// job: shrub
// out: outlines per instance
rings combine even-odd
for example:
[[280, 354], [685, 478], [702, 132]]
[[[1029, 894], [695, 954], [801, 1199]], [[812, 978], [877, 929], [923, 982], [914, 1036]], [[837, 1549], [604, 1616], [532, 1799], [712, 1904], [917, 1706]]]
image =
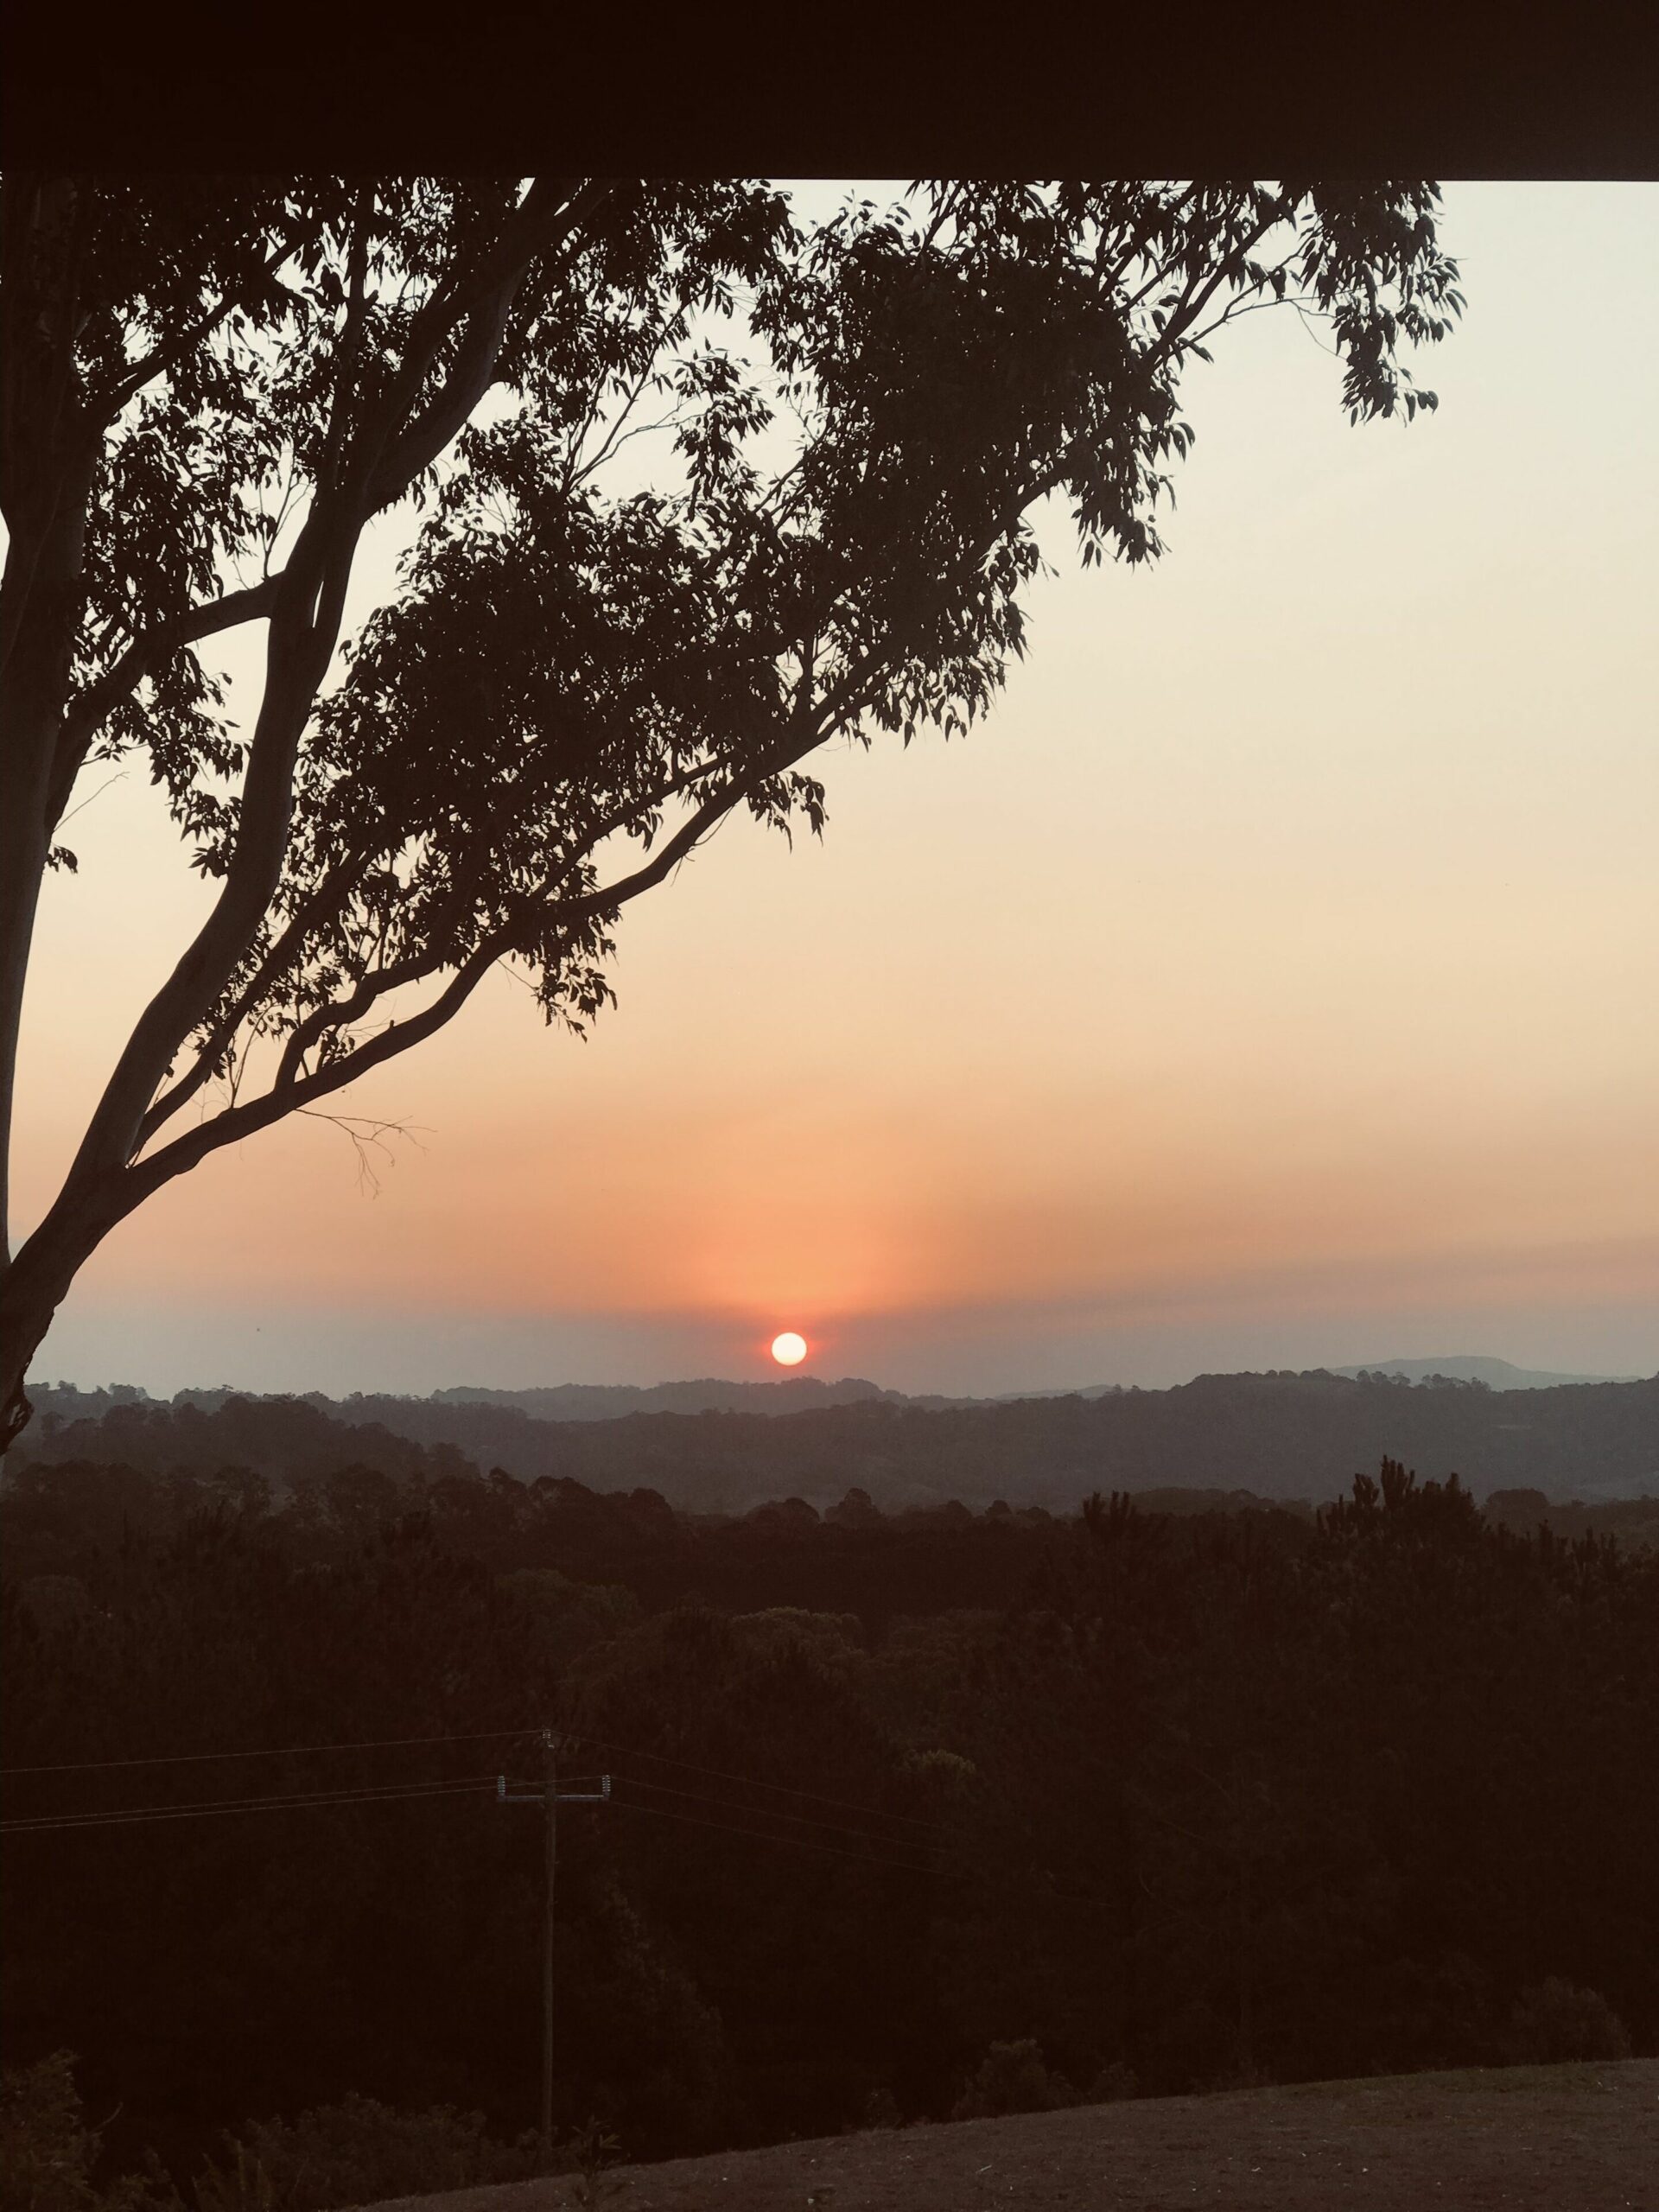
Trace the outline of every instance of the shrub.
[[0, 2093], [0, 2204], [6, 2212], [75, 2212], [97, 2202], [90, 2177], [98, 2147], [98, 2135], [83, 2126], [79, 2100], [73, 2084], [72, 2055], [60, 2050], [31, 2068], [5, 2070]]
[[533, 2133], [509, 2146], [487, 2137], [482, 2115], [442, 2106], [420, 2113], [401, 2111], [352, 2093], [339, 2103], [308, 2110], [294, 2121], [250, 2122], [240, 2137], [229, 2139], [230, 2161], [223, 2167], [209, 2163], [195, 2183], [200, 2212], [330, 2212], [334, 2208], [528, 2177], [539, 2169], [538, 2147]]
[[1138, 2079], [1133, 2069], [1122, 2060], [1115, 2060], [1103, 2066], [1092, 2082], [1083, 2101], [1093, 2104], [1119, 2101], [1135, 2097], [1139, 2093]]
[[1077, 2102], [1077, 2093], [1063, 2076], [1050, 2075], [1036, 2040], [1027, 2038], [1011, 2042], [993, 2044], [952, 2108], [952, 2119], [958, 2120], [1055, 2109]]
[[101, 2191], [92, 2178], [99, 2148], [100, 2130], [86, 2126], [73, 2078], [74, 2054], [60, 2050], [28, 2068], [5, 2069], [0, 2075], [0, 2212], [159, 2212], [166, 2203], [177, 2208], [177, 2196], [155, 2161], [144, 2177], [128, 2175]]
[[594, 2207], [601, 2201], [608, 2183], [609, 2168], [623, 2157], [620, 2139], [606, 2130], [597, 2115], [591, 2114], [583, 2126], [574, 2132], [555, 2162], [557, 2170], [576, 2173], [575, 2192], [578, 2202], [586, 2209]]
[[1597, 1991], [1574, 1986], [1560, 1977], [1552, 1977], [1522, 1992], [1510, 2012], [1506, 2037], [1507, 2053], [1516, 2063], [1546, 2063], [1589, 2060], [1618, 2060], [1630, 2056], [1630, 2037], [1620, 2018]]
[[903, 2126], [902, 2113], [890, 2088], [884, 2086], [871, 2089], [863, 2105], [858, 2127], [866, 2130], [893, 2129]]

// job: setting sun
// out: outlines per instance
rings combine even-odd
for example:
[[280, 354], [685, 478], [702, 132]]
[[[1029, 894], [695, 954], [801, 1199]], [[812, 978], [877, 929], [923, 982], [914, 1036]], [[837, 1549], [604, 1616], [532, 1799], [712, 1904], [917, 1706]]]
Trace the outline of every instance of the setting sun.
[[785, 1332], [777, 1336], [772, 1341], [770, 1348], [772, 1357], [780, 1364], [792, 1366], [800, 1363], [806, 1356], [807, 1345], [803, 1337], [795, 1332]]

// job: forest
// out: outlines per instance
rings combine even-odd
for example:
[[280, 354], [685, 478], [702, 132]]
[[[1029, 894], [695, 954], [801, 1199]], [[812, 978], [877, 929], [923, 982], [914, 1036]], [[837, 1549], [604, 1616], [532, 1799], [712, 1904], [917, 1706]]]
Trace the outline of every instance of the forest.
[[497, 1797], [537, 1786], [543, 1728], [558, 1733], [562, 1785], [612, 1796], [561, 1813], [556, 1948], [556, 2125], [647, 2158], [910, 2120], [1219, 2085], [1652, 2050], [1659, 2044], [1659, 1558], [1651, 1502], [1556, 1508], [1520, 1491], [1487, 1499], [1389, 1459], [1318, 1509], [1239, 1491], [1092, 1494], [1069, 1513], [998, 1502], [885, 1513], [856, 1485], [823, 1515], [798, 1496], [728, 1517], [677, 1512], [661, 1494], [427, 1462], [393, 1471], [349, 1460], [275, 1484], [257, 1470], [27, 1459], [0, 1486], [6, 1729], [4, 2032], [10, 2061], [48, 2085], [53, 2053], [71, 2052], [105, 2178], [141, 2167], [207, 2212], [250, 2202], [250, 2171], [298, 2210], [528, 2169], [539, 2080], [542, 1813]]

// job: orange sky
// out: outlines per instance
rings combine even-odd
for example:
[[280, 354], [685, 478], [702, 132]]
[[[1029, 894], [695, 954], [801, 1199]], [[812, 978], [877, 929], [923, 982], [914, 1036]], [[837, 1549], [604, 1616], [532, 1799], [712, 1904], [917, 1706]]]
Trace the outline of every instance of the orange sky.
[[[1659, 1355], [1659, 770], [1656, 770], [1654, 354], [1659, 338], [1659, 190], [1578, 186], [1449, 188], [1446, 226], [1471, 302], [1463, 329], [1421, 369], [1442, 409], [1409, 430], [1345, 424], [1332, 365], [1291, 318], [1251, 317], [1190, 390], [1198, 439], [1158, 569], [1077, 575], [1055, 517], [1029, 660], [969, 741], [831, 755], [827, 839], [794, 850], [739, 822], [624, 922], [617, 1010], [584, 1046], [543, 1030], [524, 990], [501, 976], [442, 1039], [363, 1084], [343, 1109], [420, 1125], [366, 1196], [347, 1139], [321, 1122], [291, 1123], [177, 1184], [111, 1240], [46, 1344], [36, 1371], [74, 1379], [339, 1389], [760, 1373], [775, 1330], [801, 1328], [814, 1370], [951, 1390], [1177, 1378], [1201, 1369], [1483, 1350], [1542, 1366], [1652, 1372]], [[202, 896], [136, 772], [95, 796], [70, 828], [82, 873], [49, 883], [25, 1047], [22, 1215], [38, 1210], [112, 1048], [113, 1025], [165, 971]]]

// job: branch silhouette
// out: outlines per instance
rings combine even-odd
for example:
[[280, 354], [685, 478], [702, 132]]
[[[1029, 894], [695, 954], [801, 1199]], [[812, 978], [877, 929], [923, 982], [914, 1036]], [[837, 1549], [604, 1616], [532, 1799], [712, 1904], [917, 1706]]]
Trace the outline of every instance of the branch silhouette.
[[[79, 1269], [117, 1221], [212, 1151], [325, 1101], [442, 1027], [499, 960], [518, 963], [548, 1020], [582, 1028], [607, 1002], [614, 925], [740, 806], [783, 833], [823, 825], [823, 788], [801, 766], [825, 741], [962, 730], [987, 712], [1026, 640], [1024, 598], [1042, 566], [1027, 518], [1052, 493], [1069, 498], [1084, 563], [1159, 556], [1158, 510], [1191, 438], [1179, 410], [1180, 372], [1236, 315], [1270, 303], [1327, 317], [1351, 415], [1386, 417], [1425, 405], [1398, 353], [1444, 337], [1462, 305], [1431, 186], [942, 182], [803, 228], [769, 184], [596, 179], [79, 179], [5, 187], [0, 472], [8, 521], [0, 760], [0, 1059], [8, 1160], [16, 1039], [39, 887], [77, 777], [89, 758], [143, 757], [215, 891], [210, 911], [119, 1048], [60, 1189], [0, 1281], [0, 1394], [8, 1435], [27, 1421], [27, 1364]], [[264, 625], [264, 683], [249, 736], [233, 735], [196, 648], [250, 622]], [[396, 506], [411, 531], [396, 581], [351, 636], [344, 616], [365, 530]], [[647, 430], [662, 442], [643, 489], [615, 466]], [[168, 1139], [176, 1116], [222, 1077], [228, 1103]], [[256, 1049], [270, 1046], [276, 1073], [251, 1096]], [[396, 1014], [397, 995], [426, 984], [433, 997]], [[259, 582], [226, 585], [257, 555]]]

